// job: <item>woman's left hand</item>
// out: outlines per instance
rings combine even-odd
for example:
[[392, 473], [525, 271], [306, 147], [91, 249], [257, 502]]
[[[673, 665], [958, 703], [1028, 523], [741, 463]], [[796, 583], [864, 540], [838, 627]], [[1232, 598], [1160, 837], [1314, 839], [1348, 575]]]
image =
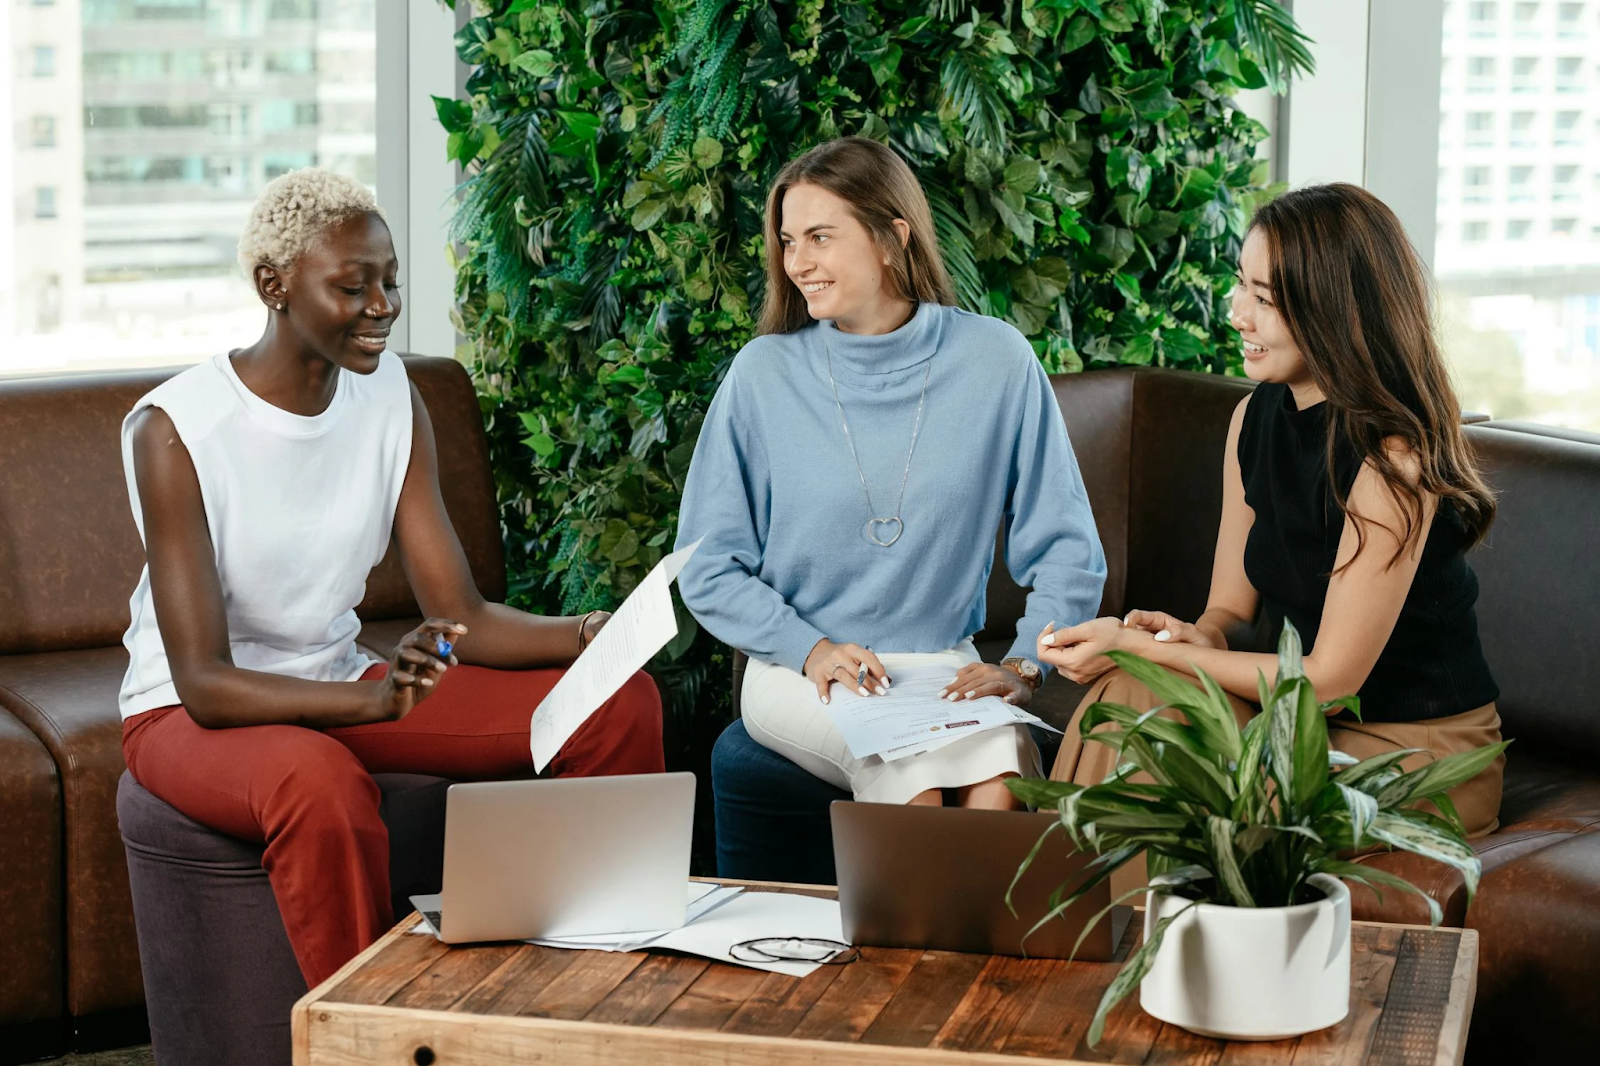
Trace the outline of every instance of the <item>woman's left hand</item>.
[[1113, 650], [1130, 650], [1130, 634], [1142, 637], [1147, 642], [1153, 639], [1148, 633], [1127, 628], [1119, 618], [1101, 617], [1057, 631], [1052, 623], [1041, 633], [1037, 647], [1040, 660], [1053, 666], [1072, 681], [1085, 684], [1114, 668], [1115, 664], [1104, 653]]
[[1004, 666], [974, 661], [963, 667], [952, 681], [939, 691], [939, 697], [955, 702], [999, 695], [1009, 704], [1022, 707], [1030, 701], [1032, 690], [1016, 671]]

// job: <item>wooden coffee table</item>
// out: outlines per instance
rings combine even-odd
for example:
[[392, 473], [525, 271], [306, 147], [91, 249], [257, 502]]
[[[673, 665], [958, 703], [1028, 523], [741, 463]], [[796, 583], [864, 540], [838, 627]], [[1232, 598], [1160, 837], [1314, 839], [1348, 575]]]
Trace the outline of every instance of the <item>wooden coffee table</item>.
[[[1442, 1066], [1461, 1063], [1475, 990], [1479, 940], [1473, 930], [1353, 923], [1351, 1012], [1341, 1024], [1292, 1041], [1233, 1044], [1197, 1036], [1144, 1015], [1132, 994], [1112, 1014], [1098, 1049], [1083, 1040], [1094, 1006], [1141, 932], [1133, 922], [1113, 963], [1028, 960], [933, 951], [865, 948], [856, 963], [823, 967], [803, 980], [674, 954], [565, 951], [515, 943], [449, 948], [429, 936], [409, 934], [414, 914], [295, 1005], [293, 1018], [295, 1066], [486, 1066], [503, 1064], [793, 1066], [826, 1063], [919, 1066], [974, 1064], [1019, 1066], [1019, 1058], [1068, 1063], [1347, 1064]], [[816, 886], [754, 885], [750, 888], [832, 895]]]

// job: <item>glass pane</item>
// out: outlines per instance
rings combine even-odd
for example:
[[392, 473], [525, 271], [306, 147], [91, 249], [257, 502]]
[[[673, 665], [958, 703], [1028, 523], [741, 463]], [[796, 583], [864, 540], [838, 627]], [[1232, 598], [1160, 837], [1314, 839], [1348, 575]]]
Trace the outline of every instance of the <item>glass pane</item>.
[[1600, 0], [1581, 2], [1446, 5], [1435, 270], [1438, 278], [1442, 335], [1466, 408], [1506, 419], [1519, 418], [1600, 432]]
[[0, 375], [193, 362], [256, 338], [265, 312], [235, 263], [236, 242], [254, 197], [269, 179], [296, 167], [319, 163], [373, 184], [375, 172], [375, 0], [84, 0], [80, 3], [8, 4], [0, 16], [0, 111], [9, 111], [14, 135], [0, 142], [0, 200], [15, 205], [0, 220]]

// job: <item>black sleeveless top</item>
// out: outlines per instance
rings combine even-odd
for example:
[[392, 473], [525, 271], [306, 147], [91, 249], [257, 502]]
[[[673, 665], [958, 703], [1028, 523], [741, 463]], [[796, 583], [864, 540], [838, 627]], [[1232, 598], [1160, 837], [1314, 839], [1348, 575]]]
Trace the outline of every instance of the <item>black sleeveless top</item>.
[[[1326, 454], [1326, 401], [1299, 411], [1286, 385], [1260, 384], [1248, 401], [1237, 445], [1246, 503], [1255, 511], [1244, 554], [1245, 573], [1261, 597], [1264, 628], [1275, 648], [1286, 618], [1294, 624], [1308, 654], [1314, 647], [1345, 521], [1330, 484]], [[1496, 701], [1499, 693], [1483, 655], [1474, 612], [1479, 582], [1464, 557], [1466, 532], [1452, 503], [1442, 501], [1431, 524], [1418, 568], [1391, 636], [1359, 692], [1363, 721], [1405, 722], [1452, 716]], [[1353, 447], [1342, 440], [1335, 450], [1334, 477], [1346, 498], [1361, 465]]]

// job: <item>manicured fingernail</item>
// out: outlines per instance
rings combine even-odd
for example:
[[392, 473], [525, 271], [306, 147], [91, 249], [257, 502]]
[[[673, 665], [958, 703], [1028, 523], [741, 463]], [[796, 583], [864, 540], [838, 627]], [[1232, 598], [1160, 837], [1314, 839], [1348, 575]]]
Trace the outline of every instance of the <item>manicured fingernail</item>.
[[975, 690], [971, 690], [965, 694], [965, 698], [970, 699], [975, 696]]
[[946, 698], [952, 702], [957, 702], [959, 698], [957, 693], [951, 692]]
[[1125, 627], [1131, 624], [1131, 613], [1122, 619], [1122, 625]]
[[888, 694], [887, 693], [887, 689], [883, 686], [879, 685], [876, 689], [876, 693], [881, 696]]
[[1167, 630], [1163, 630], [1156, 633], [1154, 639], [1159, 642], [1166, 642], [1171, 640], [1171, 632]]
[[1054, 633], [1045, 633], [1040, 639], [1040, 643], [1047, 646], [1053, 646], [1054, 642]]
[[819, 697], [820, 702], [825, 705], [829, 703], [829, 697], [824, 695]]
[[433, 679], [423, 678], [420, 683], [425, 686], [432, 686], [434, 683]]
[[948, 694], [948, 688], [943, 688], [936, 694], [940, 698], [945, 698]]
[[868, 696], [869, 692], [865, 686], [858, 687], [858, 693], [862, 696]]

